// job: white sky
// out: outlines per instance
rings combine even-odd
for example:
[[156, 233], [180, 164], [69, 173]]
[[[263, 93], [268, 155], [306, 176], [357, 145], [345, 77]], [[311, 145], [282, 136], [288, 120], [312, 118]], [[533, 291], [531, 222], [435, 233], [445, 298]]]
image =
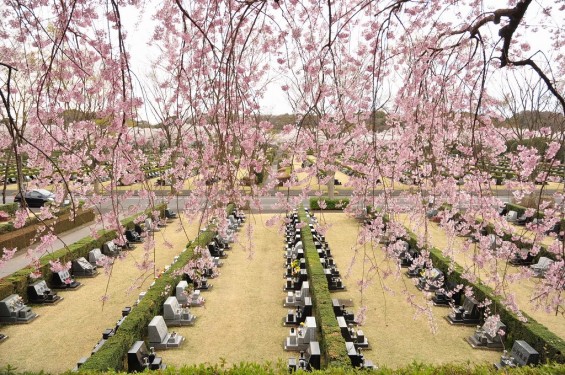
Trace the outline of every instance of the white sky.
[[[141, 14], [133, 9], [122, 9], [122, 16], [123, 22], [128, 33], [127, 44], [130, 48], [132, 61], [132, 66], [139, 79], [143, 79], [149, 71], [150, 66], [149, 62], [156, 59], [158, 55], [158, 51], [147, 44], [151, 36], [155, 24], [151, 17], [156, 9], [150, 5]], [[266, 114], [278, 114], [291, 113], [292, 110], [287, 100], [286, 95], [281, 88], [282, 84], [281, 79], [272, 81], [267, 88], [267, 92], [261, 103], [262, 107], [262, 112]], [[561, 23], [553, 17], [549, 18], [541, 15], [540, 10], [540, 4], [533, 4], [526, 15], [526, 22], [530, 25], [535, 25], [543, 22], [554, 25], [558, 27]], [[529, 40], [533, 50], [542, 49], [549, 55], [563, 51], [552, 51], [549, 47], [550, 43], [549, 38], [540, 38], [538, 34], [538, 40]], [[503, 7], [507, 5], [505, 1], [488, 0], [483, 2], [485, 10], [491, 10], [495, 7]], [[500, 77], [491, 77], [493, 80], [493, 85], [500, 87]], [[529, 32], [522, 27], [518, 30], [526, 35]], [[150, 115], [141, 115], [148, 118], [150, 122], [154, 122]], [[491, 30], [496, 33], [499, 30], [490, 26]], [[272, 64], [277, 64], [274, 60]]]

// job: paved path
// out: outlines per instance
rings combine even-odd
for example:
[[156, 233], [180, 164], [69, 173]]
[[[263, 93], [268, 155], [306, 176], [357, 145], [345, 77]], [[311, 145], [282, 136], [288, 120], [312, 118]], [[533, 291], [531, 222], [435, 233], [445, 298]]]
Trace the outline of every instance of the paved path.
[[[30, 264], [32, 260], [30, 256], [35, 255], [42, 256], [46, 254], [37, 254], [35, 251], [37, 245], [33, 245], [27, 249], [23, 249], [17, 252], [13, 258], [0, 267], [0, 279], [6, 277]], [[57, 241], [53, 244], [49, 250], [49, 252], [54, 252], [74, 243], [81, 239], [90, 235], [91, 231], [90, 229], [94, 222], [92, 222], [63, 233], [59, 235]], [[102, 227], [96, 227], [97, 231]], [[29, 255], [27, 250], [31, 250]]]

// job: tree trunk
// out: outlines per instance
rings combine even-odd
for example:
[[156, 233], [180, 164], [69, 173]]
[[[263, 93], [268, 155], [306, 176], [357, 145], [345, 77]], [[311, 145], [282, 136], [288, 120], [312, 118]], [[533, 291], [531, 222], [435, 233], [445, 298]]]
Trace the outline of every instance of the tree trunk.
[[329, 174], [330, 177], [327, 183], [328, 193], [328, 198], [330, 199], [334, 199], [335, 195], [335, 171], [334, 171]]
[[94, 184], [94, 193], [98, 195], [100, 194], [101, 188], [101, 182], [97, 179], [95, 179]]

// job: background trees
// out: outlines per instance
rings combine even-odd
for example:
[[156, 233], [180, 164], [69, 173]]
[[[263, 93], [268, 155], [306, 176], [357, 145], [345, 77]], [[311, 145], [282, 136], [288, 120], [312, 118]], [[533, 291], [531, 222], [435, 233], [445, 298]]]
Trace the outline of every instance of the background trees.
[[[206, 220], [229, 202], [257, 205], [259, 196], [269, 193], [277, 181], [271, 179], [242, 190], [240, 177], [261, 174], [272, 167], [266, 150], [274, 135], [273, 125], [263, 118], [260, 105], [275, 78], [287, 95], [297, 121], [280, 132], [283, 166], [303, 162], [309, 153], [316, 158], [313, 166], [304, 170], [312, 176], [324, 171], [330, 194], [333, 190], [333, 173], [346, 165], [358, 172], [352, 179], [353, 210], [370, 205], [391, 216], [407, 210], [423, 213], [431, 206], [466, 207], [465, 218], [470, 225], [477, 217], [492, 219], [500, 203], [493, 189], [492, 167], [507, 157], [511, 166], [520, 173], [507, 185], [517, 198], [529, 194], [547, 195], [535, 184], [556, 178], [542, 172], [560, 164], [563, 135], [565, 58], [562, 33], [563, 1], [508, 1], [504, 9], [497, 1], [419, 2], [406, 0], [374, 1], [369, 0], [320, 2], [291, 0], [267, 0], [178, 1], [155, 4], [149, 1], [45, 2], [4, 0], [0, 28], [2, 119], [9, 138], [10, 155], [23, 154], [43, 171], [44, 183], [53, 183], [61, 199], [70, 192], [81, 192], [94, 202], [108, 198], [115, 209], [105, 222], [117, 227], [121, 209], [117, 193], [119, 182], [145, 181], [144, 165], [157, 158], [172, 183], [171, 199], [189, 183], [192, 190], [185, 213]], [[141, 52], [129, 48], [129, 41], [136, 36], [124, 26], [124, 15], [131, 6], [144, 12], [155, 9], [149, 47], [159, 51], [152, 78], [145, 82], [142, 69], [132, 65], [132, 56]], [[141, 133], [130, 126], [140, 120], [139, 109], [145, 100], [162, 127]], [[548, 216], [563, 219], [562, 190], [551, 190], [553, 204], [537, 206]], [[407, 177], [414, 186], [400, 194], [410, 207], [398, 205], [398, 187]], [[531, 131], [525, 132], [518, 115], [526, 109], [532, 113], [552, 112], [552, 116], [523, 116]], [[477, 251], [477, 264], [493, 255], [482, 244]], [[556, 241], [550, 250], [562, 261], [564, 244]], [[140, 193], [154, 201], [153, 188], [146, 183]], [[543, 147], [522, 141], [543, 134]], [[516, 138], [523, 144], [507, 153], [507, 143]], [[71, 175], [83, 170], [82, 182], [70, 184]], [[291, 208], [296, 201], [280, 194], [281, 202]], [[564, 275], [557, 275], [550, 283], [557, 290]], [[501, 126], [501, 105], [509, 121]], [[493, 219], [498, 227], [508, 229], [500, 219]], [[110, 177], [101, 198], [103, 178]], [[367, 236], [374, 243], [376, 232]], [[375, 113], [386, 113], [379, 121]], [[501, 76], [508, 71], [512, 79]], [[545, 227], [532, 228], [542, 233]]]

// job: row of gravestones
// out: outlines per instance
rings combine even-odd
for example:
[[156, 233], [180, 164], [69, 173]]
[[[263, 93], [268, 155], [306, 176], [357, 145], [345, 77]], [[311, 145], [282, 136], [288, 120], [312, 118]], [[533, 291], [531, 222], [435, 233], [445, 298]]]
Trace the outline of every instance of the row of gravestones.
[[[508, 263], [514, 266], [529, 266], [535, 276], [540, 278], [544, 277], [546, 272], [554, 262], [552, 259], [545, 257], [540, 257], [537, 264], [533, 264], [535, 255], [527, 250], [526, 248], [515, 253]], [[529, 223], [537, 223], [538, 219], [532, 216], [527, 217], [525, 213], [519, 217], [517, 211], [510, 210], [504, 205], [498, 212], [500, 216], [502, 216], [509, 222], [520, 226], [524, 226]], [[561, 231], [561, 220], [559, 220], [544, 234], [548, 235], [554, 233], [559, 240], [563, 240], [565, 235]], [[489, 236], [491, 247], [494, 251], [500, 246], [500, 241], [496, 235], [490, 234]]]
[[[51, 289], [68, 290], [77, 290], [82, 284], [74, 279], [77, 277], [94, 277], [98, 274], [97, 267], [97, 262], [102, 261], [104, 256], [113, 256], [118, 254], [120, 249], [112, 240], [103, 245], [102, 249], [96, 249], [89, 251], [89, 261], [84, 256], [72, 261], [72, 265], [70, 270], [64, 270], [53, 272], [51, 278], [49, 287], [46, 280], [39, 280], [27, 286], [27, 299], [29, 303], [34, 304], [54, 305], [64, 299]], [[23, 298], [17, 294], [13, 294], [0, 301], [0, 323], [5, 324], [20, 324], [29, 323], [39, 316], [25, 303]], [[0, 337], [0, 342], [8, 338], [5, 334]], [[126, 247], [131, 248], [131, 244]]]
[[[396, 244], [401, 267], [408, 268], [406, 275], [410, 278], [418, 278], [416, 285], [419, 290], [434, 293], [432, 300], [435, 306], [451, 307], [451, 312], [445, 317], [451, 325], [477, 326], [476, 332], [465, 340], [475, 349], [496, 350], [504, 350], [503, 337], [507, 332], [506, 325], [497, 318], [493, 316], [485, 318], [480, 304], [473, 296], [463, 296], [463, 288], [458, 287], [450, 282], [446, 282], [442, 271], [436, 268], [428, 267], [419, 261], [419, 250], [411, 247], [407, 241], [400, 239]], [[539, 364], [539, 353], [523, 340], [516, 340], [513, 346], [511, 356], [505, 350], [500, 362], [494, 365], [498, 368], [509, 365], [518, 366]]]
[[[536, 256], [526, 248], [516, 250], [508, 262], [511, 266], [529, 266], [533, 273], [537, 277], [544, 277], [546, 272], [554, 262], [552, 259], [545, 257], [540, 257], [537, 264], [532, 264]], [[519, 216], [516, 210], [509, 210], [505, 205], [498, 210], [499, 215], [505, 218], [510, 223], [516, 224], [520, 226], [524, 226], [529, 223], [536, 223], [538, 219], [532, 216], [526, 216], [525, 213]], [[477, 234], [473, 235], [472, 241], [478, 242], [481, 236], [488, 236], [489, 248], [495, 253], [502, 245], [502, 240], [495, 234], [489, 234], [485, 227]], [[564, 235], [561, 229], [561, 222], [558, 221], [544, 234], [549, 235], [553, 232], [558, 239], [563, 240]], [[440, 211], [436, 209], [430, 209], [426, 214], [429, 219], [436, 222], [441, 221]], [[466, 225], [461, 215], [457, 215], [450, 219], [455, 225], [461, 227]]]
[[[346, 349], [352, 365], [357, 368], [368, 369], [376, 369], [374, 363], [364, 357], [363, 350], [370, 349], [369, 343], [362, 330], [357, 328], [358, 322], [354, 315], [346, 309], [347, 305], [352, 306], [352, 300], [346, 300], [332, 299], [333, 310], [342, 334], [346, 344]], [[318, 220], [307, 209], [306, 214], [309, 221], [308, 225], [325, 274], [330, 292], [345, 290], [340, 273], [336, 265], [329, 246], [324, 236], [315, 229]]]
[[[165, 218], [154, 224], [151, 218], [146, 219], [143, 227], [137, 223], [133, 229], [128, 229], [124, 232], [125, 240], [123, 245], [118, 245], [117, 241], [108, 241], [99, 249], [94, 249], [89, 252], [87, 261], [85, 258], [79, 258], [81, 267], [74, 267], [74, 261], [72, 269], [74, 276], [78, 274], [85, 277], [95, 277], [98, 273], [95, 266], [108, 262], [107, 258], [111, 258], [109, 262], [113, 262], [115, 257], [119, 257], [122, 251], [132, 250], [135, 244], [144, 242], [144, 238], [148, 233], [160, 230], [169, 221], [176, 218], [176, 213], [167, 208]], [[126, 306], [122, 311], [121, 316], [114, 327], [105, 329], [102, 333], [102, 337], [94, 346], [90, 353], [92, 355], [99, 351], [106, 342], [117, 333], [120, 327], [132, 310], [132, 306]], [[79, 359], [76, 366], [72, 371], [76, 371], [88, 360], [89, 355]], [[178, 257], [173, 260], [176, 261]], [[154, 284], [153, 282], [150, 287]]]
[[[228, 217], [229, 227], [226, 234], [222, 237], [218, 232], [208, 245], [206, 250], [208, 254], [199, 254], [210, 258], [213, 265], [197, 272], [185, 273], [183, 279], [176, 286], [174, 291], [175, 295], [167, 298], [163, 305], [163, 315], [155, 316], [148, 325], [147, 345], [145, 341], [136, 341], [127, 353], [128, 372], [141, 372], [147, 369], [154, 370], [167, 368], [161, 357], [157, 356], [155, 350], [165, 350], [171, 348], [179, 348], [186, 338], [173, 331], [169, 333], [168, 326], [190, 326], [195, 323], [196, 317], [191, 311], [191, 307], [203, 306], [205, 301], [200, 292], [212, 290], [212, 286], [207, 279], [217, 277], [216, 268], [223, 265], [222, 259], [227, 258], [227, 253], [231, 248], [230, 244], [234, 239], [234, 232], [239, 230], [245, 220], [245, 216], [241, 211], [237, 211]], [[140, 299], [145, 295], [141, 292]]]
[[[98, 274], [97, 265], [104, 261], [104, 257], [110, 257], [117, 256], [122, 250], [134, 248], [129, 242], [122, 246], [118, 246], [115, 241], [108, 241], [100, 248], [91, 250], [88, 255], [88, 261], [84, 256], [72, 261], [71, 269], [53, 272], [48, 286], [46, 280], [39, 280], [27, 286], [27, 301], [32, 304], [54, 305], [64, 299], [51, 289], [66, 290], [76, 290], [83, 284], [74, 279], [78, 277], [85, 277], [90, 278], [94, 277]], [[23, 298], [17, 294], [13, 294], [0, 301], [0, 323], [5, 324], [15, 324], [28, 323], [34, 320], [38, 316], [24, 302]], [[142, 242], [141, 238], [137, 241], [132, 242]]]
[[317, 339], [317, 327], [316, 320], [313, 314], [312, 298], [310, 292], [307, 268], [300, 228], [301, 224], [297, 211], [286, 215], [285, 233], [284, 262], [285, 272], [283, 276], [286, 279], [284, 289], [287, 293], [282, 306], [289, 308], [284, 324], [291, 327], [289, 334], [283, 343], [284, 350], [289, 351], [300, 352], [299, 358], [294, 357], [288, 359], [288, 368], [291, 373], [298, 370], [309, 371], [320, 369], [321, 361], [320, 345]]

